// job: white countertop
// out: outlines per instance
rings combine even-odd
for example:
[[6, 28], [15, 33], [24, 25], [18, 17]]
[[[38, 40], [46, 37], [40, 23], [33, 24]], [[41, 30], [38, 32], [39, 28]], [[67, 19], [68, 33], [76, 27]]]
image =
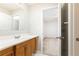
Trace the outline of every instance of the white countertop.
[[31, 39], [35, 37], [39, 37], [36, 35], [34, 35], [22, 34], [21, 37], [22, 38], [16, 39], [14, 37], [10, 38], [12, 37], [5, 39], [7, 38], [3, 39], [0, 39], [0, 51], [10, 47], [23, 42]]

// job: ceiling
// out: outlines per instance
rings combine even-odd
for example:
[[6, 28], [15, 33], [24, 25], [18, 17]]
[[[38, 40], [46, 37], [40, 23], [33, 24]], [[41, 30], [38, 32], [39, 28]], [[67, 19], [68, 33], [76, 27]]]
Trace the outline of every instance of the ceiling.
[[55, 3], [51, 4], [53, 3], [0, 3], [0, 8], [1, 8], [11, 13], [12, 12], [14, 12], [16, 10], [22, 9], [26, 7], [27, 6], [40, 5], [58, 5]]
[[7, 3], [3, 4], [5, 3], [0, 3], [0, 8], [2, 8], [8, 11], [14, 11], [18, 9], [22, 9], [23, 8], [23, 4], [15, 4], [9, 3], [5, 4]]
[[0, 3], [0, 8], [1, 8], [5, 9], [9, 11], [13, 11], [21, 8], [25, 5], [25, 6], [29, 5], [27, 6], [38, 5], [55, 5], [56, 3], [51, 4], [53, 3]]

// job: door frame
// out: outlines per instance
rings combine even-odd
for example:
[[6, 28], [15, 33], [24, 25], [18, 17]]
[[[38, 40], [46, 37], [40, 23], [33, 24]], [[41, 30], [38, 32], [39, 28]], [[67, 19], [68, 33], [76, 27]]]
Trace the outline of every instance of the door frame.
[[74, 3], [69, 3], [68, 6], [68, 56], [74, 56], [74, 38], [75, 40], [74, 32], [75, 34], [74, 29]]
[[[59, 29], [58, 27], [58, 34], [59, 32], [58, 36], [61, 37], [61, 7], [62, 7], [61, 3], [58, 3], [58, 25]], [[59, 56], [61, 56], [61, 39], [58, 39], [59, 49], [58, 57]]]

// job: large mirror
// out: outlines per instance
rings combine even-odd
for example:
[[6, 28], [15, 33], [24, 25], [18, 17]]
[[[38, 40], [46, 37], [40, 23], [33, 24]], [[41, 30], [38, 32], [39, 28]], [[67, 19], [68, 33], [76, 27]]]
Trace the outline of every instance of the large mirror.
[[19, 29], [19, 16], [18, 15], [16, 16], [9, 15], [1, 11], [0, 12], [0, 31], [18, 31]]
[[4, 30], [8, 31], [12, 30], [12, 21], [13, 17], [9, 15], [4, 12], [0, 11], [0, 31], [6, 31]]
[[27, 26], [28, 28], [28, 23], [27, 25], [28, 21], [27, 22], [28, 17], [28, 8], [27, 7], [29, 6], [22, 4], [8, 4], [10, 3], [7, 4], [3, 3], [5, 4], [1, 3], [3, 4], [0, 3], [0, 34], [3, 33], [1, 34], [5, 33], [4, 34], [7, 32], [8, 33], [9, 32], [13, 33], [11, 32], [17, 32], [21, 31], [19, 32], [24, 31], [28, 31]]

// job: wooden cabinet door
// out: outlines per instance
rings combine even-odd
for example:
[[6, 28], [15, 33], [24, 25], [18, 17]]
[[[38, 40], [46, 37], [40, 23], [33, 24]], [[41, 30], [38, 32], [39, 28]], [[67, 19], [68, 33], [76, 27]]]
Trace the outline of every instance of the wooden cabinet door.
[[32, 56], [32, 47], [30, 45], [26, 45], [25, 48], [25, 56]]
[[23, 46], [19, 46], [21, 47], [16, 47], [16, 56], [25, 56], [25, 47]]
[[14, 56], [14, 53], [12, 52], [8, 52], [2, 55], [3, 56]]
[[36, 39], [37, 38], [33, 38], [31, 42], [32, 52], [35, 53], [36, 51], [37, 44]]
[[26, 45], [18, 47], [16, 49], [16, 56], [32, 56], [32, 50], [30, 46]]
[[36, 52], [36, 39], [35, 38], [30, 40], [29, 40], [20, 44], [16, 45], [16, 56], [32, 56], [32, 54]]
[[1, 51], [0, 52], [0, 56], [14, 56], [14, 52], [13, 47], [12, 47], [5, 49]]

